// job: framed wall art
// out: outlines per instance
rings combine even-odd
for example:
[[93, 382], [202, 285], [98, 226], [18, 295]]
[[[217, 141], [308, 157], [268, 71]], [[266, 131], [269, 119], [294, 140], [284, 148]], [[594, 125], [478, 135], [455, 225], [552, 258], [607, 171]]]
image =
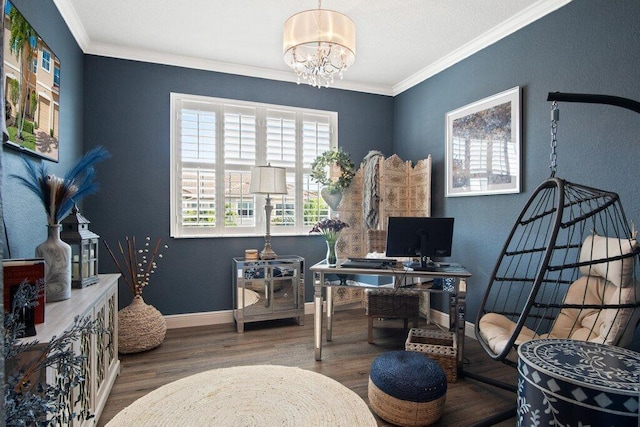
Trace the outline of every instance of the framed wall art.
[[5, 115], [6, 128], [9, 138], [5, 143], [8, 147], [55, 162], [59, 161], [59, 133], [60, 60], [58, 58], [30, 24], [11, 2], [7, 0], [4, 10], [4, 31], [3, 64], [5, 103], [1, 108]]
[[446, 197], [517, 193], [521, 192], [521, 120], [520, 87], [513, 88], [457, 109], [446, 114]]

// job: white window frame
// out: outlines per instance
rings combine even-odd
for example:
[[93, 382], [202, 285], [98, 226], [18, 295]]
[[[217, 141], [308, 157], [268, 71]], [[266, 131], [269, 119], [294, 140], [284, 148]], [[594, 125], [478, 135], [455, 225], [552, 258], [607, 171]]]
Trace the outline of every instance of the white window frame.
[[[286, 166], [288, 183], [291, 179], [296, 193], [287, 195], [287, 203], [294, 199], [295, 211], [295, 225], [281, 226], [272, 222], [270, 231], [273, 236], [284, 235], [307, 235], [313, 224], [304, 224], [305, 190], [317, 193], [320, 201], [320, 185], [309, 181], [311, 159], [308, 151], [304, 157], [302, 146], [303, 132], [302, 125], [305, 119], [316, 117], [320, 120], [327, 121], [329, 126], [328, 149], [335, 149], [338, 145], [337, 136], [338, 112], [309, 109], [177, 93], [170, 93], [170, 133], [171, 193], [170, 197], [171, 225], [171, 236], [175, 238], [192, 238], [250, 236], [263, 235], [265, 228], [265, 217], [264, 208], [266, 197], [262, 195], [249, 195], [248, 201], [253, 201], [255, 221], [251, 224], [230, 227], [225, 224], [225, 186], [224, 113], [228, 109], [254, 109], [256, 120], [256, 133], [255, 159], [252, 164], [233, 165], [232, 170], [241, 169], [243, 174], [249, 173], [252, 165], [267, 165], [267, 124], [267, 111], [273, 116], [274, 110], [295, 115], [295, 167]], [[215, 226], [185, 226], [182, 220], [183, 205], [182, 168], [185, 163], [182, 160], [181, 123], [180, 113], [182, 105], [200, 105], [203, 111], [214, 111], [216, 118], [215, 141], [215, 161], [209, 161], [206, 168], [215, 170]], [[278, 195], [272, 195], [272, 205], [281, 204], [283, 199], [278, 199]], [[326, 207], [326, 211], [322, 210], [319, 218], [328, 217], [330, 208]], [[314, 158], [324, 150], [313, 153]], [[270, 162], [274, 166], [283, 166], [275, 162]], [[187, 161], [191, 166], [194, 161]], [[307, 120], [306, 124], [314, 122]]]
[[46, 49], [42, 48], [42, 59], [41, 68], [48, 73], [50, 73], [51, 68], [52, 56], [51, 52]]

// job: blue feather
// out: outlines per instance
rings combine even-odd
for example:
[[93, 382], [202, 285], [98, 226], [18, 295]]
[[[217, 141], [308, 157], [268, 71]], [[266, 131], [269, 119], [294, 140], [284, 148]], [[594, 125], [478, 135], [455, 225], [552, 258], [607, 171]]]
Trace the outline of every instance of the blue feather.
[[[85, 154], [66, 174], [61, 184], [52, 182], [57, 178], [53, 176], [49, 177], [46, 165], [42, 162], [38, 165], [34, 165], [23, 156], [22, 158], [27, 170], [26, 176], [16, 175], [10, 175], [22, 183], [42, 200], [48, 219], [49, 223], [59, 223], [84, 196], [95, 193], [98, 189], [98, 185], [95, 181], [96, 173], [93, 165], [112, 156], [103, 147], [98, 146]], [[56, 191], [55, 200], [51, 202], [52, 191]]]
[[68, 171], [64, 178], [65, 182], [72, 182], [78, 179], [85, 174], [89, 167], [96, 163], [106, 159], [110, 157], [110, 153], [105, 149], [101, 146], [97, 146], [85, 154], [76, 164], [72, 169]]

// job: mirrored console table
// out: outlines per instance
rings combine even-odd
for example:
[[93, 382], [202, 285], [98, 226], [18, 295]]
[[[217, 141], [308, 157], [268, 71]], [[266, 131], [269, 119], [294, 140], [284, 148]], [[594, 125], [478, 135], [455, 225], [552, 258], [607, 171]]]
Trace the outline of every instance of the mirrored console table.
[[300, 326], [304, 324], [304, 260], [301, 256], [289, 255], [284, 255], [271, 260], [248, 260], [244, 258], [233, 258], [233, 282], [234, 318], [236, 322], [238, 333], [244, 332], [244, 323], [276, 319], [295, 318]]

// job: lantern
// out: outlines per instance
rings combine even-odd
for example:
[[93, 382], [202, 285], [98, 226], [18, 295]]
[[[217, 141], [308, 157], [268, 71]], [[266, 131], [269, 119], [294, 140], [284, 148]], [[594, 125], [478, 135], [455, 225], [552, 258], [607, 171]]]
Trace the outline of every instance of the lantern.
[[62, 230], [60, 235], [61, 239], [71, 246], [71, 262], [72, 288], [83, 288], [98, 282], [98, 244], [99, 236], [88, 229], [89, 221], [80, 214], [75, 205], [70, 215], [61, 221], [62, 226]]

